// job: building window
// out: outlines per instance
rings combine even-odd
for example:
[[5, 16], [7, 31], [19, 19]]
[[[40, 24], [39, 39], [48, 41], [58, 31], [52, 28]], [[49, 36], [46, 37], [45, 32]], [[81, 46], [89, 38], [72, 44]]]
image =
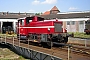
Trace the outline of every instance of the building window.
[[80, 21], [79, 24], [84, 24], [84, 22], [82, 21]]
[[71, 25], [75, 25], [75, 21], [71, 21]]
[[67, 21], [67, 25], [70, 25], [70, 21]]

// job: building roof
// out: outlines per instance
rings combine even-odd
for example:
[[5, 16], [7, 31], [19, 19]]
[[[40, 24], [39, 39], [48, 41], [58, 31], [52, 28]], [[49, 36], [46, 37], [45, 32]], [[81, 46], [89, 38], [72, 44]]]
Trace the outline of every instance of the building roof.
[[56, 6], [55, 6], [49, 11], [47, 11], [42, 14], [43, 15], [49, 15], [50, 13], [50, 11], [59, 11], [60, 12]]
[[36, 14], [33, 13], [19, 13], [21, 12], [17, 13], [12, 13], [4, 12], [0, 12], [0, 19], [15, 19], [19, 18], [32, 16]]
[[31, 15], [0, 15], [0, 19], [16, 19], [25, 17], [29, 17]]
[[59, 11], [59, 9], [55, 6], [49, 11], [57, 11], [55, 10]]
[[46, 19], [56, 19], [54, 18], [62, 19], [75, 18], [90, 18], [90, 12], [86, 12], [88, 13], [76, 13], [64, 14], [53, 14], [47, 15], [43, 15], [40, 17], [44, 17]]
[[50, 11], [47, 11], [42, 14], [43, 15], [49, 15], [50, 13]]
[[[75, 18], [90, 18], [90, 12], [84, 12], [86, 13], [80, 12], [82, 13], [74, 13], [62, 14], [55, 14], [43, 15], [35, 15], [37, 16], [42, 17], [46, 19], [56, 19], [54, 18], [62, 19]], [[34, 16], [34, 15], [26, 14], [28, 15], [22, 14], [19, 15], [15, 14], [7, 14], [9, 15], [3, 14], [5, 15], [0, 14], [0, 19], [16, 19], [25, 17]]]
[[19, 15], [17, 14], [24, 15], [34, 15], [34, 13], [25, 13], [27, 12], [23, 13], [18, 12], [20, 13], [15, 13], [11, 12], [13, 13], [9, 12], [0, 12], [0, 15], [8, 15], [6, 14], [11, 15]]

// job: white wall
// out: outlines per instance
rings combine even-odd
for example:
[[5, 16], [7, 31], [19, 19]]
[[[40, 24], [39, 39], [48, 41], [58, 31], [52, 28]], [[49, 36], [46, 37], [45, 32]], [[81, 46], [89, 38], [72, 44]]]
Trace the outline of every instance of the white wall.
[[13, 23], [14, 33], [16, 29], [15, 27], [17, 20], [18, 19], [0, 19], [1, 24], [1, 28], [2, 28], [3, 22], [13, 22]]
[[0, 21], [9, 22], [17, 22], [17, 19], [0, 19]]

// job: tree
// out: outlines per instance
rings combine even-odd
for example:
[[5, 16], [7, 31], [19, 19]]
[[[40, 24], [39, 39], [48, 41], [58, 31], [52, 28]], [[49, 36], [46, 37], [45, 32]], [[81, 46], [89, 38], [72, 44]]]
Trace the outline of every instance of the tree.
[[34, 14], [36, 15], [41, 15], [42, 13], [43, 12], [39, 13]]

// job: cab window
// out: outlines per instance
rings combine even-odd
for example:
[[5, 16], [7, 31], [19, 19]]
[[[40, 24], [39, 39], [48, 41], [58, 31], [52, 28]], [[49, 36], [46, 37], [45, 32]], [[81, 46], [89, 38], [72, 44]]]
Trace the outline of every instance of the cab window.
[[21, 19], [17, 22], [19, 22], [19, 25], [24, 26], [24, 19]]

